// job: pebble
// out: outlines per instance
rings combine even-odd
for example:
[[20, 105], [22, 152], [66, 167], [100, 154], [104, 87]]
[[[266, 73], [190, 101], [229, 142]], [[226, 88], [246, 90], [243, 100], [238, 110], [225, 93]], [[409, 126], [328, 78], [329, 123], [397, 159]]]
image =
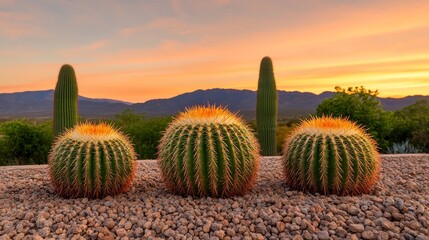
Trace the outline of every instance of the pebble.
[[330, 238], [329, 235], [328, 231], [319, 231], [318, 233], [317, 231], [317, 236], [319, 240], [326, 240]]
[[122, 237], [124, 237], [127, 233], [127, 231], [123, 228], [118, 228], [116, 231], [117, 236]]
[[365, 239], [374, 239], [374, 233], [371, 231], [363, 231], [362, 234], [362, 238]]
[[381, 225], [384, 229], [391, 230], [395, 228], [395, 225], [390, 221], [385, 218], [382, 218], [380, 219]]
[[348, 208], [347, 212], [351, 215], [354, 215], [352, 216], [358, 215], [358, 214], [360, 211], [360, 209], [354, 206], [352, 206]]
[[364, 225], [362, 224], [351, 224], [349, 228], [352, 231], [350, 232], [356, 233], [360, 233], [364, 231]]
[[163, 234], [165, 235], [163, 236], [169, 237], [173, 237], [175, 235], [175, 231], [171, 229], [167, 229]]
[[115, 221], [113, 219], [109, 218], [110, 219], [105, 220], [104, 226], [108, 228], [109, 229], [113, 229], [115, 225]]
[[211, 229], [212, 223], [211, 222], [207, 222], [203, 227], [203, 231], [206, 233], [210, 232], [210, 227]]

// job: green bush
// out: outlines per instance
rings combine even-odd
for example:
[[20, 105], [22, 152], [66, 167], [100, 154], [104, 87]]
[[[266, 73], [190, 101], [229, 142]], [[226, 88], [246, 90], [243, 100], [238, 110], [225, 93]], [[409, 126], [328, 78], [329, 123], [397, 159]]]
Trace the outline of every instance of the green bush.
[[395, 143], [404, 141], [409, 139], [412, 145], [416, 146], [424, 152], [429, 152], [429, 102], [425, 100], [420, 100], [415, 103], [402, 109], [395, 112], [393, 119], [393, 130], [389, 137], [390, 142]]
[[27, 120], [14, 120], [12, 121], [5, 122], [0, 125], [0, 165], [8, 165], [39, 164], [46, 164], [51, 145], [53, 141], [52, 125], [51, 122], [39, 123], [39, 124], [31, 122]]
[[372, 136], [377, 142], [382, 152], [386, 152], [390, 144], [388, 140], [389, 135], [392, 130], [392, 113], [383, 111], [381, 107], [380, 101], [376, 99], [378, 91], [367, 90], [363, 87], [357, 87], [345, 89], [337, 86], [335, 95], [332, 97], [324, 100], [317, 108], [317, 115], [322, 116], [345, 117], [363, 126]]
[[134, 146], [135, 151], [138, 155], [138, 159], [157, 159], [157, 147], [162, 136], [162, 133], [166, 130], [168, 123], [173, 119], [170, 117], [159, 117], [149, 118], [142, 114], [137, 114], [131, 110], [127, 110], [116, 116], [112, 122], [116, 126], [129, 137], [132, 142]]

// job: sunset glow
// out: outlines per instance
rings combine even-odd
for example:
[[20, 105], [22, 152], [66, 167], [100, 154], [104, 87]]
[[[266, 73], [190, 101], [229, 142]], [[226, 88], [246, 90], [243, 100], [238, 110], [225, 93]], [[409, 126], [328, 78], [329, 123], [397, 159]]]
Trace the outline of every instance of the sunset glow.
[[379, 90], [381, 97], [401, 97], [407, 95], [429, 95], [429, 1], [372, 0], [350, 1], [297, 1], [293, 0], [277, 1], [214, 0], [210, 1], [179, 0], [163, 1], [30, 1], [0, 0], [0, 93], [50, 89], [54, 88], [61, 65], [67, 63], [75, 68], [80, 95], [96, 98], [110, 98], [140, 103], [153, 98], [166, 98], [199, 89], [230, 88], [256, 90], [260, 60], [265, 56], [272, 57], [278, 90], [307, 91], [317, 93], [334, 90], [335, 86], [363, 86], [368, 89]]

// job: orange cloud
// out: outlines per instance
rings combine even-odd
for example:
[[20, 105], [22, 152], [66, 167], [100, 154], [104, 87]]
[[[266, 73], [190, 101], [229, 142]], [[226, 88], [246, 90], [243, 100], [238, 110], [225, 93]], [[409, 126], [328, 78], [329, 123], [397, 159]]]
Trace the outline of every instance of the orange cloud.
[[[253, 2], [246, 5], [249, 11], [268, 11], [265, 18], [259, 19], [237, 12], [211, 22], [204, 18], [204, 23], [188, 20], [194, 14], [207, 13], [208, 19], [212, 9], [230, 10], [241, 2], [215, 1], [208, 2], [194, 1], [170, 1], [174, 14], [133, 25], [132, 21], [122, 24], [110, 35], [102, 40], [89, 41], [89, 44], [69, 49], [49, 49], [47, 55], [51, 58], [41, 70], [26, 64], [7, 63], [11, 66], [28, 67], [30, 71], [9, 70], [0, 74], [0, 79], [27, 79], [31, 82], [41, 79], [40, 88], [47, 86], [46, 79], [50, 79], [53, 88], [60, 65], [59, 61], [69, 62], [76, 68], [81, 94], [91, 97], [114, 98], [139, 102], [154, 98], [170, 97], [184, 92], [215, 87], [256, 89], [260, 59], [267, 54], [273, 58], [278, 89], [320, 92], [333, 90], [335, 85], [348, 86], [362, 85], [371, 89], [379, 89], [382, 96], [394, 96], [423, 93], [429, 83], [429, 22], [427, 18], [429, 2], [419, 1], [380, 1], [368, 3], [331, 4], [327, 7], [313, 9], [300, 2], [294, 4], [306, 6], [305, 11], [296, 20], [292, 15], [270, 14], [277, 6]], [[126, 17], [127, 10], [114, 8], [122, 13], [121, 17]], [[150, 36], [152, 41], [145, 42]]]

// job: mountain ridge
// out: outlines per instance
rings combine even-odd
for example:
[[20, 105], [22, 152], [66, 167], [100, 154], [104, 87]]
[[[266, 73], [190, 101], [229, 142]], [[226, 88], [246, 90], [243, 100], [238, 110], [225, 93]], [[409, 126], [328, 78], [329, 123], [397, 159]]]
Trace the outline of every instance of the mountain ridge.
[[[253, 119], [256, 108], [256, 91], [248, 90], [227, 89], [215, 88], [204, 90], [200, 89], [192, 92], [183, 93], [171, 98], [158, 99], [154, 99], [141, 103], [135, 103], [103, 98], [101, 99], [79, 96], [78, 104], [79, 108], [79, 115], [89, 118], [109, 118], [127, 109], [131, 109], [138, 113], [144, 113], [150, 116], [160, 116], [173, 115], [187, 107], [198, 105], [214, 104], [225, 106], [234, 112], [239, 112], [239, 114], [249, 119]], [[54, 90], [42, 90], [40, 91], [29, 91], [13, 93], [0, 93], [0, 117], [5, 118], [16, 118], [20, 117], [37, 118], [52, 118]], [[311, 113], [315, 113], [316, 107], [326, 98], [333, 96], [334, 92], [327, 91], [317, 94], [308, 92], [290, 91], [278, 90], [279, 102], [279, 117], [297, 117], [306, 115]], [[411, 104], [420, 99], [427, 99], [429, 102], [429, 96], [419, 95], [414, 95], [401, 98], [378, 98], [382, 105], [383, 109], [391, 111], [400, 109]]]

